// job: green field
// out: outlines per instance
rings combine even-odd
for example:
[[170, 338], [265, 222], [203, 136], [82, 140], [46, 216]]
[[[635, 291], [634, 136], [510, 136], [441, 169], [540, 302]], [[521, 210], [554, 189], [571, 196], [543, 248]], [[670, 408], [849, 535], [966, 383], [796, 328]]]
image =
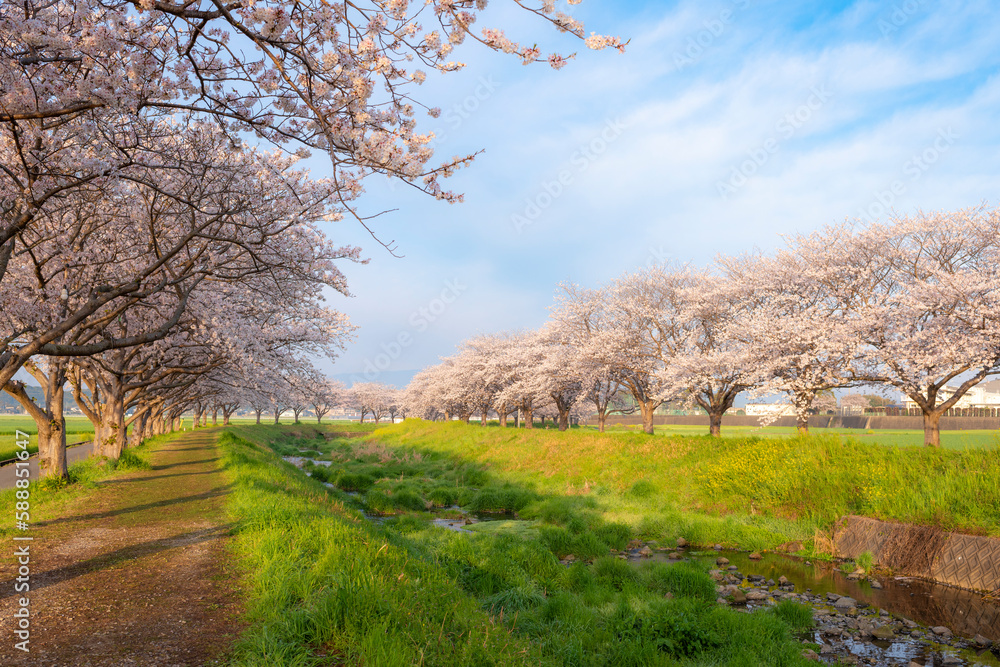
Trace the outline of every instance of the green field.
[[996, 437], [991, 433], [958, 434], [951, 447], [932, 449], [910, 443], [894, 445], [889, 431], [884, 439], [849, 437], [816, 429], [809, 437], [788, 433], [772, 437], [737, 434], [733, 428], [724, 438], [666, 433], [653, 437], [632, 431], [601, 434], [580, 428], [564, 433], [553, 430], [520, 430], [411, 421], [379, 430], [380, 443], [446, 453], [483, 464], [509, 482], [550, 493], [588, 494], [610, 520], [627, 522], [648, 537], [656, 539], [701, 533], [700, 543], [721, 542], [745, 548], [771, 548], [783, 542], [811, 538], [816, 530], [826, 531], [844, 514], [860, 514], [877, 518], [929, 524], [980, 534], [1000, 535], [1000, 459]]
[[[694, 544], [768, 551], [794, 542], [802, 557], [830, 558], [829, 530], [846, 513], [927, 524], [978, 534], [1000, 535], [1000, 457], [995, 440], [972, 439], [955, 448], [932, 449], [820, 431], [810, 436], [782, 432], [770, 437], [732, 432], [725, 438], [662, 433], [531, 430], [409, 420], [360, 438], [336, 438], [311, 427], [268, 426], [232, 429], [240, 437], [226, 440], [227, 465], [235, 476], [234, 518], [243, 524], [236, 549], [241, 567], [252, 574], [247, 601], [252, 623], [237, 651], [237, 664], [310, 664], [317, 651], [337, 646], [336, 659], [351, 663], [394, 664], [795, 665], [802, 659], [792, 631], [810, 622], [809, 612], [789, 605], [771, 614], [735, 614], [714, 604], [700, 572], [650, 564], [639, 569], [612, 556], [635, 538], [652, 545], [672, 545], [680, 536]], [[308, 480], [297, 470], [274, 467], [270, 452], [255, 449], [254, 441], [283, 456], [305, 456], [331, 462], [329, 466], [307, 465]], [[494, 515], [496, 519], [471, 525], [465, 535], [431, 525], [436, 518]], [[574, 565], [555, 564], [572, 554]]]
[[[30, 451], [37, 452], [37, 429], [34, 421], [31, 417], [15, 415], [0, 415], [0, 461], [12, 458], [19, 449], [15, 444], [15, 430], [30, 434]], [[87, 418], [74, 416], [66, 418], [67, 444], [72, 444], [92, 440], [94, 431], [91, 423]]]

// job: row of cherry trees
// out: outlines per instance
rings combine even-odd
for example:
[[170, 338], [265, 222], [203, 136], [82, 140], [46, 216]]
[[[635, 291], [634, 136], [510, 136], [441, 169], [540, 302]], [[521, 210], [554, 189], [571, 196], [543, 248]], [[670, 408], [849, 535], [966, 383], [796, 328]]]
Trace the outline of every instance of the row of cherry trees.
[[[817, 396], [832, 389], [875, 384], [908, 395], [923, 411], [926, 445], [939, 446], [939, 418], [976, 384], [1000, 370], [1000, 210], [981, 206], [954, 212], [920, 213], [865, 225], [850, 221], [786, 239], [786, 246], [770, 255], [759, 252], [720, 258], [709, 268], [657, 266], [626, 274], [597, 290], [563, 284], [549, 321], [540, 331], [481, 336], [464, 343], [458, 354], [417, 375], [408, 389], [409, 414], [428, 417], [498, 413], [502, 423], [517, 408], [529, 424], [532, 412], [544, 405], [557, 413], [563, 429], [574, 407], [597, 413], [601, 426], [625, 393], [642, 414], [644, 430], [652, 434], [654, 410], [665, 401], [682, 401], [707, 411], [712, 435], [719, 435], [722, 418], [742, 391], [758, 396], [785, 393], [791, 398], [803, 431]], [[943, 395], [946, 386], [958, 389]]]
[[[472, 30], [485, 1], [451, 0], [333, 3], [322, 0], [263, 0], [256, 2], [97, 0], [0, 2], [0, 389], [13, 395], [38, 423], [41, 454], [49, 474], [66, 475], [62, 397], [68, 390], [95, 424], [101, 453], [119, 456], [129, 423], [137, 437], [169, 427], [185, 409], [229, 414], [244, 402], [256, 411], [321, 410], [330, 400], [301, 388], [323, 383], [308, 359], [336, 353], [352, 331], [346, 318], [323, 304], [323, 289], [348, 294], [337, 261], [360, 261], [357, 248], [333, 245], [318, 231], [317, 222], [352, 218], [367, 224], [358, 204], [366, 176], [391, 176], [438, 199], [457, 201], [461, 196], [442, 189], [440, 181], [473, 160], [470, 154], [432, 165], [431, 134], [418, 132], [417, 115], [440, 113], [412, 97], [429, 70], [447, 74], [462, 68], [452, 51], [467, 38], [530, 63], [540, 60], [560, 68], [568, 58], [515, 43], [497, 29]], [[594, 49], [624, 48], [619, 39], [585, 34], [581, 23], [547, 3], [515, 3]], [[295, 165], [314, 150], [330, 158], [330, 177], [318, 180]], [[15, 375], [24, 368], [45, 389], [45, 404], [34, 405]]]

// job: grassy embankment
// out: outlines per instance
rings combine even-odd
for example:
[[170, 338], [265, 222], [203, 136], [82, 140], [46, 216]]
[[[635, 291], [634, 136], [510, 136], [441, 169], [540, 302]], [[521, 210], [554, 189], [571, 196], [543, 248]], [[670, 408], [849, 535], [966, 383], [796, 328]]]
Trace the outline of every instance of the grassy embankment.
[[380, 431], [379, 443], [444, 454], [486, 465], [497, 478], [546, 494], [581, 495], [590, 499], [608, 520], [628, 523], [641, 537], [669, 540], [680, 535], [701, 545], [717, 542], [749, 549], [772, 548], [781, 543], [810, 537], [815, 529], [828, 530], [836, 519], [846, 514], [937, 525], [945, 529], [1000, 536], [1000, 460], [996, 438], [988, 447], [949, 450], [881, 445], [823, 434], [790, 438], [661, 436], [651, 438], [642, 434], [505, 430], [462, 425], [409, 422]]
[[[648, 563], [638, 568], [608, 555], [608, 544], [624, 547], [633, 529], [603, 520], [596, 504], [584, 496], [549, 495], [504, 480], [505, 476], [458, 452], [379, 445], [377, 440], [434, 431], [439, 441], [473, 427], [416, 429], [409, 425], [384, 428], [368, 438], [331, 438], [312, 426], [235, 428], [222, 436], [223, 464], [233, 484], [228, 507], [235, 524], [232, 550], [244, 573], [250, 629], [232, 653], [235, 665], [311, 665], [315, 664], [430, 665], [553, 664], [576, 665], [803, 665], [802, 644], [792, 639], [792, 630], [811, 622], [811, 613], [796, 604], [784, 604], [767, 613], [744, 615], [715, 604], [714, 582], [691, 566]], [[529, 531], [509, 531], [517, 522], [494, 521], [475, 524], [491, 530], [464, 535], [430, 525], [428, 508], [457, 502], [478, 511], [513, 509], [540, 519]], [[283, 455], [322, 454], [337, 462], [310, 479], [261, 444]], [[561, 565], [557, 558], [570, 546], [594, 564]], [[380, 523], [363, 518], [360, 509], [387, 517]], [[325, 488], [317, 477], [331, 478], [340, 488]]]

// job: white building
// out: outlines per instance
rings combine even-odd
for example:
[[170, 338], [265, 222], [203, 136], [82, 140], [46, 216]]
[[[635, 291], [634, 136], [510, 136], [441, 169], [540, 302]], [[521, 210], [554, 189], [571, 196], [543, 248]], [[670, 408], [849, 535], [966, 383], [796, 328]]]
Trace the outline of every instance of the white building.
[[748, 403], [745, 407], [745, 414], [748, 416], [795, 416], [795, 410], [794, 406], [788, 403]]
[[[958, 400], [953, 407], [958, 409], [973, 408], [1000, 408], [1000, 379], [981, 383], [972, 388]], [[958, 388], [946, 386], [938, 393], [938, 403], [950, 398]], [[910, 398], [904, 396], [903, 403], [905, 408], [912, 409], [918, 408], [917, 404]]]

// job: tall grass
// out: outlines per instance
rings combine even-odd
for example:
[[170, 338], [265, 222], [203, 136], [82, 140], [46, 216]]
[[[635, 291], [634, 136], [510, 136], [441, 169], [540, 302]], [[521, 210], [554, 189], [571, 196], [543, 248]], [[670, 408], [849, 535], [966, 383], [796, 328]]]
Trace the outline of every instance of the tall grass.
[[805, 539], [817, 528], [828, 529], [841, 515], [853, 513], [885, 519], [938, 525], [946, 529], [1000, 536], [1000, 450], [993, 448], [956, 450], [887, 446], [820, 435], [790, 438], [726, 438], [671, 436], [651, 437], [638, 433], [538, 432], [510, 429], [484, 429], [459, 423], [439, 424], [409, 420], [368, 437], [390, 447], [405, 447], [481, 464], [499, 479], [551, 494], [592, 498], [606, 518], [630, 524], [646, 537], [670, 539], [679, 535], [697, 543], [721, 543], [754, 549], [774, 547], [784, 541]]

